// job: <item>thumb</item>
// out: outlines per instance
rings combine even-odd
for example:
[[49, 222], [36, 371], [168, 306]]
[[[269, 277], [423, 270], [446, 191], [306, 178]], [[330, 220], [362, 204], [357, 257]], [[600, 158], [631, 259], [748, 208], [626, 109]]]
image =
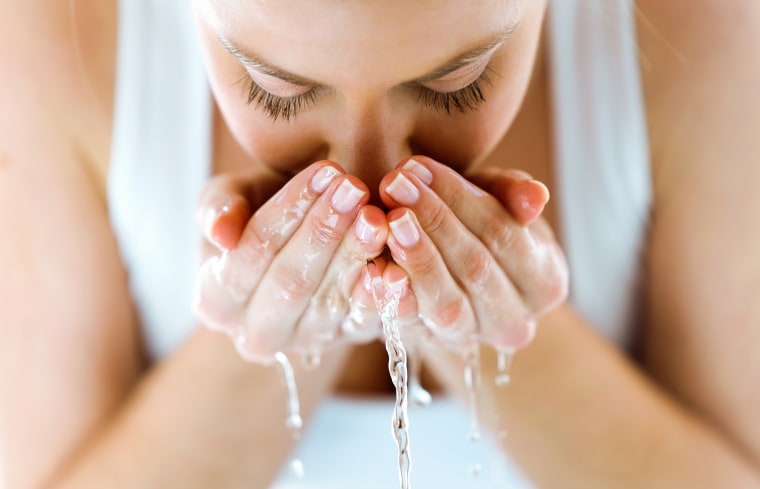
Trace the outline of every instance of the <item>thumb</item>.
[[283, 177], [270, 173], [266, 173], [259, 169], [246, 169], [246, 170], [216, 175], [209, 180], [198, 198], [196, 209], [197, 220], [205, 238], [221, 250], [230, 250], [236, 246], [253, 212], [257, 208], [276, 191], [283, 182]]
[[529, 174], [521, 170], [488, 168], [480, 171], [471, 177], [474, 183], [487, 191], [500, 201], [520, 225], [525, 226], [536, 220], [541, 214], [550, 199], [550, 193], [545, 184], [532, 178]]

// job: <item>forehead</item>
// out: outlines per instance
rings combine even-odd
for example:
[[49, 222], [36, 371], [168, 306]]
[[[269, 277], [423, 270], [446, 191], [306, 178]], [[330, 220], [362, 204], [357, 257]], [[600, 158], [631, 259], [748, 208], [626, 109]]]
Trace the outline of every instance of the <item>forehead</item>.
[[283, 69], [318, 80], [338, 80], [345, 85], [360, 81], [366, 84], [367, 78], [392, 81], [393, 75], [414, 77], [425, 73], [452, 57], [500, 33], [520, 20], [526, 0], [198, 0], [201, 13], [215, 29], [243, 49], [251, 51]]

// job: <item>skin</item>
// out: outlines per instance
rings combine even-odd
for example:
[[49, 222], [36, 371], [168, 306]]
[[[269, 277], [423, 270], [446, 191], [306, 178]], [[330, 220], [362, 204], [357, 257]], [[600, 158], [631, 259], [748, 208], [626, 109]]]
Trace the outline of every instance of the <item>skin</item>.
[[[0, 19], [14, 19], [0, 30], [0, 59], [8, 69], [1, 96], [0, 133], [0, 226], [14, 239], [0, 241], [0, 266], [14, 281], [0, 281], [1, 437], [9, 487], [267, 487], [291, 447], [283, 426], [254, 419], [249, 413], [281, 410], [281, 387], [277, 372], [241, 360], [226, 337], [201, 328], [175, 352], [152, 367], [142, 360], [139, 330], [105, 208], [114, 46], [114, 5], [107, 2], [78, 2], [79, 50], [73, 45], [66, 2], [0, 3]], [[760, 108], [752, 94], [759, 81], [760, 11], [750, 2], [637, 1], [643, 78], [651, 146], [655, 201], [647, 252], [641, 359], [633, 361], [595, 334], [592, 326], [566, 303], [541, 316], [535, 339], [516, 359], [511, 387], [501, 390], [484, 381], [481, 420], [499, 415], [510, 436], [502, 443], [539, 487], [757, 487], [760, 483], [760, 423], [756, 415], [758, 366], [754, 351], [760, 340], [760, 310], [753, 295], [760, 274], [757, 194]], [[262, 19], [233, 8], [224, 18], [238, 19], [239, 44], [254, 42], [262, 55], [292, 71], [336, 87], [319, 105], [281, 127], [244, 105], [238, 89], [221, 90], [237, 68], [205, 30], [204, 45], [219, 104], [215, 122], [215, 173], [199, 207], [209, 259], [245, 244], [267, 213], [269, 197], [281, 188], [298, 196], [318, 169], [332, 164], [344, 171], [323, 191], [309, 194], [313, 214], [289, 238], [297, 243], [299, 231], [315, 230], [340, 182], [347, 180], [366, 193], [355, 207], [342, 214], [329, 246], [374, 255], [383, 241], [393, 253], [384, 270], [388, 284], [407, 278], [409, 305], [428, 307], [425, 263], [447, 263], [441, 284], [467, 276], [432, 246], [447, 229], [457, 236], [492, 215], [514, 219], [514, 228], [538, 235], [543, 225], [558, 230], [550, 205], [537, 220], [542, 204], [540, 188], [506, 169], [520, 168], [551, 185], [545, 70], [538, 29], [527, 28], [504, 46], [505, 76], [497, 78], [486, 103], [473, 114], [446, 116], [417, 107], [397, 84], [424, 74], [470, 42], [478, 27], [500, 17], [486, 14], [500, 2], [476, 8], [451, 1], [444, 15], [416, 22], [423, 2], [361, 2], [348, 9], [311, 11], [316, 2], [258, 2]], [[339, 345], [315, 372], [300, 372], [305, 413], [328, 392], [350, 350]], [[427, 357], [444, 389], [462, 395], [460, 359], [438, 352]], [[396, 240], [389, 223], [409, 213], [421, 240], [407, 249]], [[402, 203], [386, 190], [402, 172], [421, 193], [418, 202]], [[201, 31], [226, 9], [244, 2], [199, 2], [195, 3]], [[355, 225], [361, 213], [380, 230], [369, 243], [359, 243]], [[412, 153], [434, 176], [429, 185], [403, 167]], [[544, 289], [533, 273], [506, 272], [501, 276]], [[521, 217], [515, 195], [535, 195], [538, 205]], [[492, 348], [483, 348], [485, 380], [496, 374]], [[451, 197], [464, 194], [486, 203], [475, 210]], [[380, 57], [375, 64], [359, 55], [369, 48]], [[295, 11], [325, 28], [299, 24]], [[471, 251], [476, 240], [461, 240], [463, 252]], [[346, 45], [336, 31], [361, 41]], [[290, 251], [284, 242], [271, 264]], [[241, 32], [249, 24], [272, 29]], [[488, 192], [479, 198], [469, 180]], [[502, 272], [510, 267], [491, 254]], [[390, 24], [373, 32], [379, 19]], [[474, 315], [479, 303], [466, 301]], [[281, 342], [268, 331], [260, 337]]]
[[[271, 201], [252, 213], [245, 200], [218, 200], [225, 210], [200, 206], [208, 237], [224, 233], [224, 258], [212, 256], [202, 268], [196, 310], [205, 322], [232, 335], [242, 356], [252, 361], [271, 362], [276, 351], [319, 352], [336, 340], [355, 341], [382, 336], [366, 273], [366, 260], [378, 258], [387, 244], [393, 260], [378, 259], [379, 273], [402, 288], [401, 319], [406, 329], [417, 331], [448, 349], [466, 351], [474, 338], [508, 352], [526, 346], [535, 333], [535, 318], [566, 297], [567, 271], [562, 254], [545, 222], [526, 227], [537, 218], [549, 197], [544, 185], [518, 173], [478, 171], [478, 165], [499, 141], [518, 110], [530, 78], [546, 4], [508, 0], [486, 8], [469, 8], [463, 18], [408, 29], [410, 36], [381, 36], [398, 28], [398, 19], [389, 10], [418, 17], [433, 6], [420, 3], [397, 10], [372, 2], [347, 17], [335, 15], [316, 25], [311, 19], [330, 4], [301, 9], [294, 15], [281, 4], [262, 2], [253, 10], [244, 2], [194, 2], [194, 6], [215, 99], [232, 135], [257, 164], [279, 173], [296, 174]], [[253, 52], [246, 46], [257, 46], [255, 56], [320, 86], [315, 102], [291, 118], [277, 120], [260, 107], [241, 104], [239, 59], [230, 53]], [[488, 68], [496, 81], [483, 89], [494, 102], [452, 114], [420, 104], [408, 82], [424, 77], [469, 48], [478, 46], [510, 30], [509, 38], [448, 75], [423, 82], [427, 90], [456, 92], [473, 82]], [[311, 89], [248, 67], [243, 73], [278, 97], [292, 97]], [[317, 192], [313, 180], [323, 173], [324, 163], [302, 170], [306, 162], [317, 156], [333, 160], [335, 182]], [[217, 225], [213, 216], [231, 213], [238, 226], [251, 217], [242, 233]], [[404, 158], [414, 147], [447, 157], [445, 165], [427, 157]], [[354, 190], [356, 201], [343, 210], [340, 205], [341, 188]], [[466, 172], [494, 194], [479, 189], [446, 166]], [[390, 213], [366, 204], [375, 192]], [[282, 226], [283, 207], [294, 223]], [[430, 39], [430, 43], [414, 42], [412, 35]], [[365, 55], [378, 52], [379, 61]], [[326, 60], [325, 53], [340, 53]]]

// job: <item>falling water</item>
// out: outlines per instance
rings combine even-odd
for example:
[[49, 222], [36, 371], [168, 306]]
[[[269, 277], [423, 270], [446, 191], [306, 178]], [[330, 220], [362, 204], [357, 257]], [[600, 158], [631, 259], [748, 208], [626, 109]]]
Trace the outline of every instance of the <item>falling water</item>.
[[[470, 425], [467, 438], [470, 443], [474, 443], [479, 441], [481, 437], [477, 398], [480, 381], [480, 357], [478, 343], [474, 341], [468, 350], [465, 357], [464, 379], [465, 387], [467, 392], [468, 406], [470, 417]], [[477, 462], [470, 465], [468, 469], [471, 476], [476, 477], [481, 473], [481, 464]]]
[[299, 439], [303, 424], [300, 412], [300, 404], [292, 366], [286, 355], [279, 351], [274, 357], [280, 366], [282, 371], [288, 395], [287, 410], [286, 427], [290, 430], [293, 435], [294, 439]]
[[510, 383], [511, 379], [509, 372], [514, 354], [510, 352], [499, 349], [497, 357], [497, 375], [495, 379], [495, 383], [497, 387], [502, 387]]
[[[278, 363], [281, 369], [285, 383], [288, 395], [287, 408], [287, 415], [285, 423], [286, 428], [291, 432], [294, 440], [300, 439], [303, 422], [300, 413], [300, 405], [295, 378], [292, 366], [287, 356], [281, 352], [275, 353], [275, 359]], [[304, 470], [302, 461], [297, 458], [290, 461], [290, 468], [292, 473], [299, 479], [303, 478]]]
[[409, 395], [412, 403], [416, 406], [428, 406], [432, 401], [432, 396], [422, 385], [420, 380], [423, 361], [422, 349], [417, 342], [408, 345], [407, 350], [409, 357], [410, 374], [409, 381]]
[[407, 353], [401, 340], [398, 328], [398, 309], [400, 297], [399, 293], [394, 293], [385, 287], [374, 263], [368, 260], [367, 269], [371, 278], [374, 300], [382, 321], [389, 361], [388, 365], [391, 378], [396, 390], [396, 399], [392, 419], [392, 434], [398, 447], [398, 460], [401, 489], [410, 489], [411, 459], [407, 407], [408, 402]]

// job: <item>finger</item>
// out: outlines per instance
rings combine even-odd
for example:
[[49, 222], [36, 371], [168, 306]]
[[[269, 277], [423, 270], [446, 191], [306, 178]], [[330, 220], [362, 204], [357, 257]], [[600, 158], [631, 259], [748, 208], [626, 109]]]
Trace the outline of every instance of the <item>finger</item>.
[[306, 214], [336, 176], [343, 172], [335, 163], [324, 161], [314, 164], [294, 177], [271, 198], [261, 205], [248, 222], [236, 247], [230, 250], [227, 259], [218, 269], [219, 279], [239, 302], [243, 303], [247, 302], [275, 256], [301, 225]]
[[399, 297], [399, 304], [397, 314], [398, 327], [403, 339], [422, 338], [429, 338], [429, 332], [420, 318], [417, 304], [417, 300], [412, 289], [408, 273], [400, 266], [394, 262], [390, 262], [385, 269], [383, 273], [383, 277], [384, 285], [394, 294]]
[[[360, 275], [360, 279], [356, 283], [349, 302], [349, 312], [341, 324], [341, 337], [350, 342], [364, 342], [382, 337], [382, 327], [379, 315], [376, 307], [370, 275], [365, 265]], [[384, 256], [379, 256], [371, 260], [373, 265], [382, 274], [388, 262]]]
[[557, 302], [566, 291], [566, 269], [563, 256], [550, 231], [542, 220], [538, 221], [527, 227], [519, 225], [514, 219], [493, 196], [483, 191], [449, 168], [428, 159], [424, 160], [426, 169], [432, 176], [430, 186], [426, 185], [413, 171], [419, 162], [405, 164], [410, 170], [393, 171], [381, 183], [381, 197], [390, 206], [404, 205], [414, 211], [423, 228], [440, 249], [451, 249], [453, 239], [463, 239], [468, 233], [460, 233], [450, 218], [452, 213], [468, 232], [477, 238], [494, 257], [499, 268], [504, 270], [524, 301], [529, 311], [538, 312]]
[[[273, 355], [293, 338], [295, 326], [308, 306], [330, 263], [356, 216], [360, 207], [366, 204], [369, 194], [365, 185], [355, 177], [345, 175], [335, 178], [326, 192], [314, 203], [299, 226], [268, 267], [248, 307], [246, 324], [251, 325], [247, 331], [254, 354]], [[330, 341], [337, 333], [339, 324], [333, 317], [325, 318], [325, 327], [316, 332], [298, 331], [299, 337], [297, 343], [324, 342]], [[330, 297], [332, 308], [346, 312], [347, 304], [339, 290], [335, 289], [336, 295]]]
[[[323, 336], [329, 339], [333, 325], [339, 324], [350, 311], [352, 294], [361, 278], [366, 272], [367, 260], [378, 257], [384, 250], [388, 234], [387, 223], [384, 212], [375, 206], [362, 207], [352, 225], [352, 229], [343, 236], [342, 242], [329, 263], [317, 290], [311, 299], [297, 327], [299, 331], [311, 331], [305, 336]], [[326, 327], [331, 330], [320, 334], [320, 330]]]
[[447, 341], [452, 345], [474, 336], [478, 332], [474, 313], [465, 293], [451, 276], [445, 262], [428, 235], [424, 232], [416, 218], [409, 209], [399, 208], [390, 212], [388, 216], [391, 233], [388, 239], [388, 244], [395, 262], [407, 272], [417, 305], [418, 316], [434, 335]]
[[283, 183], [281, 176], [259, 169], [255, 169], [217, 175], [211, 178], [199, 196], [196, 208], [196, 214], [204, 237], [218, 248], [224, 250], [229, 250], [236, 246], [239, 239], [252, 212], [252, 208], [257, 208], [263, 201], [274, 193], [275, 188]]
[[[421, 206], [426, 214], [437, 222], [426, 227], [424, 223], [415, 231], [422, 236], [429, 236], [430, 246], [421, 248], [404, 236], [412, 233], [403, 231], [402, 225], [396, 225], [391, 221], [392, 237], [388, 241], [393, 254], [408, 262], [410, 256], [417, 254], [416, 261], [434, 264], [436, 271], [445, 270], [456, 281], [472, 310], [475, 318], [473, 330], [477, 331], [480, 340], [506, 348], [518, 349], [529, 343], [533, 336], [534, 324], [520, 294], [483, 243], [466, 228], [444, 203], [433, 194], [426, 208]], [[443, 264], [428, 262], [431, 256], [439, 257]], [[394, 219], [399, 209], [391, 212], [388, 217]], [[410, 271], [413, 285], [418, 278]], [[419, 296], [415, 286], [415, 295]]]
[[543, 211], [550, 198], [550, 193], [545, 184], [532, 178], [529, 174], [523, 171], [511, 169], [484, 168], [471, 175], [468, 175], [468, 179], [495, 197], [510, 213], [520, 225], [525, 226], [536, 220]]

